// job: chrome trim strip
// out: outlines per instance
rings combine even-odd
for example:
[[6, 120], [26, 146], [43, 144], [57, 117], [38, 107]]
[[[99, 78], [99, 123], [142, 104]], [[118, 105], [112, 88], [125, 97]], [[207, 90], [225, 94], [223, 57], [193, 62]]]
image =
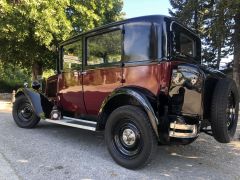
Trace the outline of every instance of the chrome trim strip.
[[[197, 137], [198, 133], [197, 132], [197, 125], [193, 125], [181, 124], [177, 124], [176, 120], [175, 122], [171, 123], [170, 122], [170, 127], [171, 131], [170, 129], [169, 134], [170, 137], [179, 138], [193, 138]], [[192, 131], [188, 133], [182, 132], [177, 132], [174, 130], [187, 130]]]
[[189, 125], [181, 124], [171, 123], [170, 126], [171, 129], [175, 129], [186, 130], [194, 130], [195, 129], [195, 125]]
[[96, 126], [97, 122], [84, 120], [82, 119], [78, 119], [65, 116], [63, 116], [63, 119], [72, 120], [82, 122], [84, 123], [95, 124]]
[[57, 124], [67, 126], [78, 128], [92, 131], [96, 131], [96, 127], [92, 127], [81, 125], [69, 123], [67, 121], [63, 120], [55, 120], [45, 119], [46, 122]]
[[189, 133], [183, 133], [171, 131], [170, 130], [169, 135], [170, 137], [179, 138], [194, 138], [198, 135], [197, 134]]

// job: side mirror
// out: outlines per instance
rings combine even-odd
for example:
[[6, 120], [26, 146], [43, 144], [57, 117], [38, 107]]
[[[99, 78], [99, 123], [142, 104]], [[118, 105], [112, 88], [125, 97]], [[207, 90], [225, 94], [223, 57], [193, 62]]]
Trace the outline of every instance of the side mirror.
[[41, 84], [39, 82], [35, 81], [33, 81], [32, 84], [32, 88], [35, 90], [39, 90], [41, 86]]

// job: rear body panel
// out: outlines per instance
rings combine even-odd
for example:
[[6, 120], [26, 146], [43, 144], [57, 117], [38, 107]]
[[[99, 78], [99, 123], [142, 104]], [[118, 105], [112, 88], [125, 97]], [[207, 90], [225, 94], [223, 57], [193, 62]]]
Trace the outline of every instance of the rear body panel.
[[171, 74], [171, 70], [170, 63], [168, 62], [151, 62], [153, 63], [138, 65], [126, 65], [123, 70], [123, 76], [124, 86], [135, 86], [139, 87], [144, 88], [150, 91], [156, 96], [159, 94], [160, 90], [167, 92], [170, 78]]
[[203, 112], [203, 107], [202, 105], [203, 101], [202, 92], [203, 94], [204, 78], [205, 76], [203, 72], [197, 65], [190, 64], [176, 61], [174, 63], [173, 61], [171, 83], [169, 91], [170, 103], [169, 108], [170, 106], [170, 113], [174, 115], [185, 116], [190, 116], [198, 118], [202, 118]]

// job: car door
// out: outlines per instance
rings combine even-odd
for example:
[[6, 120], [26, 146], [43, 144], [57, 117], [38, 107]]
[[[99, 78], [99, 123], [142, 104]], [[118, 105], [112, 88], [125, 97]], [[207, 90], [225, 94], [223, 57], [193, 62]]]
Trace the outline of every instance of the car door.
[[92, 34], [86, 37], [85, 42], [85, 49], [86, 53], [84, 66], [83, 79], [84, 99], [86, 110], [88, 115], [96, 116], [97, 115], [104, 100], [108, 95], [118, 87], [122, 86], [122, 70], [121, 66], [122, 50], [122, 33], [121, 28], [118, 27], [114, 28], [108, 29], [104, 32]]
[[82, 46], [82, 38], [79, 39], [73, 42], [63, 45], [61, 49], [62, 50], [61, 73], [59, 77], [59, 91], [58, 96], [60, 100], [59, 101], [60, 105], [62, 108], [63, 113], [67, 116], [68, 116], [76, 118], [81, 118], [81, 114], [86, 114], [83, 98], [82, 76], [82, 59], [83, 55]]
[[163, 67], [158, 63], [156, 56], [156, 51], [157, 53], [155, 40], [157, 39], [155, 33], [155, 28], [153, 23], [149, 22], [135, 22], [133, 23], [128, 23], [124, 25], [125, 34], [124, 35], [124, 56], [123, 60], [124, 64], [123, 72], [124, 86], [136, 86], [141, 87], [147, 89], [153, 93], [153, 94], [157, 95], [159, 88], [159, 83], [160, 81], [158, 73], [158, 69]]

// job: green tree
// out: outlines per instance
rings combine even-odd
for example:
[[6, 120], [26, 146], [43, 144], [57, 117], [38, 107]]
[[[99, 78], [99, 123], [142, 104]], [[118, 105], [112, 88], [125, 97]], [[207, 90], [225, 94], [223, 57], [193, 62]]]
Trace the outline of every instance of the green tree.
[[230, 1], [222, 0], [192, 0], [188, 1], [184, 0], [169, 0], [174, 10], [169, 10], [171, 15], [175, 17], [188, 26], [196, 30], [197, 33], [199, 33], [202, 40], [203, 46], [203, 51], [205, 55], [203, 57], [206, 62], [218, 68], [220, 67], [220, 62], [222, 58], [233, 54], [234, 58], [233, 63], [233, 77], [239, 87], [240, 80], [239, 82], [240, 68], [239, 69], [240, 56], [240, 43], [239, 45], [240, 37], [240, 0], [228, 0]]
[[198, 34], [199, 34], [202, 40], [204, 57], [203, 58], [204, 62], [211, 66], [219, 69], [220, 65], [221, 58], [227, 56], [226, 51], [223, 50], [226, 46], [225, 40], [227, 36], [225, 35], [227, 32], [223, 22], [221, 18], [223, 18], [222, 14], [224, 13], [224, 9], [220, 6], [215, 4], [213, 0], [193, 0], [189, 1], [181, 0], [169, 0], [174, 10], [169, 10], [170, 14], [175, 17], [181, 22], [192, 29]]
[[57, 57], [55, 49], [58, 43], [77, 33], [91, 29], [102, 24], [118, 20], [123, 17], [121, 12], [123, 3], [122, 0], [101, 0], [103, 1], [93, 0], [86, 1], [84, 0], [16, 0], [14, 1], [0, 0], [0, 60], [4, 63], [18, 64], [23, 67], [32, 68], [33, 79], [36, 79], [37, 75], [41, 75], [44, 68], [53, 68]]
[[232, 0], [224, 2], [226, 14], [224, 15], [227, 16], [229, 23], [229, 27], [230, 25], [229, 31], [231, 31], [230, 43], [229, 43], [232, 48], [233, 46], [233, 56], [234, 54], [233, 63], [233, 78], [236, 82], [239, 90], [240, 91], [240, 49], [240, 7], [240, 0]]

